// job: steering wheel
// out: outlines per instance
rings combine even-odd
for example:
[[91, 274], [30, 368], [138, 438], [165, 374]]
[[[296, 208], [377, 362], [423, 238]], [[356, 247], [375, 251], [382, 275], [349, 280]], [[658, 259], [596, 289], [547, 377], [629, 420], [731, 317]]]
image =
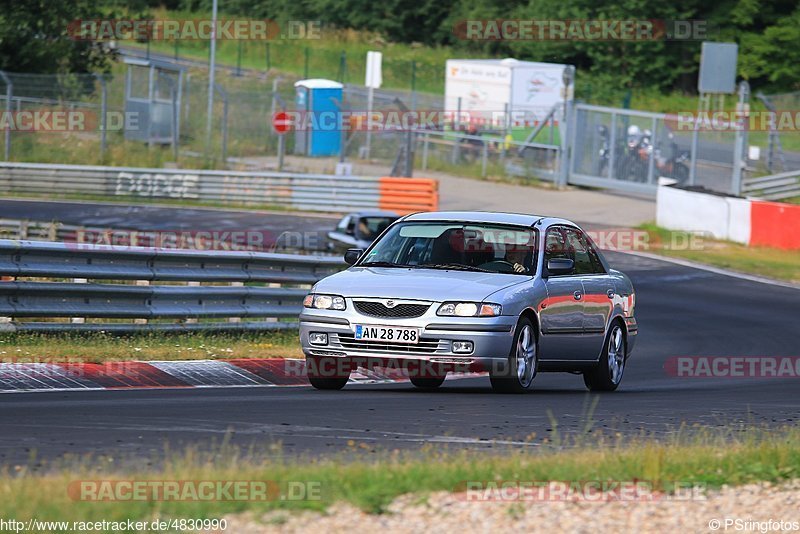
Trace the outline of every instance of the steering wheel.
[[493, 260], [482, 264], [478, 266], [483, 269], [492, 270], [503, 273], [514, 273], [514, 266], [512, 263], [505, 260]]

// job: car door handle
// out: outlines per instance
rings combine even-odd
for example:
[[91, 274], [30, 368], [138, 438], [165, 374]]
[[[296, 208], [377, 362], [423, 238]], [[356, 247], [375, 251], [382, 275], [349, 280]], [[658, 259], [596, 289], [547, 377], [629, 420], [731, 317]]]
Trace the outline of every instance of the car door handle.
[[609, 299], [610, 298], [614, 298], [615, 294], [614, 290], [612, 289], [608, 289], [606, 293]]
[[582, 293], [579, 291], [575, 291], [573, 294], [574, 299], [577, 300], [581, 300], [582, 296]]

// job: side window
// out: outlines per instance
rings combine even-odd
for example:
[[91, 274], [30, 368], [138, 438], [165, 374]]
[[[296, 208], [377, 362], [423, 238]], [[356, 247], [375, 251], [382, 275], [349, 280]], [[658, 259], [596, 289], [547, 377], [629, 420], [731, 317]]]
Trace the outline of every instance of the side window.
[[338, 224], [336, 229], [340, 232], [345, 233], [346, 233], [348, 227], [350, 223], [351, 218], [352, 217], [348, 215], [341, 219]]
[[563, 229], [559, 227], [552, 227], [547, 230], [545, 241], [544, 262], [545, 267], [550, 259], [559, 258], [574, 259], [567, 244]]
[[602, 262], [598, 253], [590, 241], [584, 236], [584, 240], [586, 240], [587, 244], [587, 249], [589, 253], [590, 259], [592, 263], [593, 271], [596, 274], [605, 274], [606, 272]]
[[568, 244], [569, 248], [573, 250], [575, 263], [576, 274], [582, 275], [585, 274], [592, 274], [605, 273], [604, 269], [597, 253], [591, 245], [583, 232], [572, 228], [566, 229]]

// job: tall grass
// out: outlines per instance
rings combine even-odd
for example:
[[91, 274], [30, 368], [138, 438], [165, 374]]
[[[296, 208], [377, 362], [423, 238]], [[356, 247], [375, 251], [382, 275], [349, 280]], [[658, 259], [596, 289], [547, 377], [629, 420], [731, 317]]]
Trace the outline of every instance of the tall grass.
[[[285, 459], [279, 450], [257, 452], [235, 449], [224, 440], [211, 452], [192, 449], [167, 454], [166, 460], [154, 459], [146, 463], [125, 463], [124, 458], [104, 457], [79, 460], [70, 465], [50, 466], [44, 474], [30, 472], [27, 467], [7, 468], [0, 476], [0, 516], [21, 519], [31, 517], [76, 520], [86, 520], [167, 517], [219, 517], [224, 514], [251, 510], [257, 512], [280, 508], [323, 510], [337, 501], [350, 502], [369, 512], [381, 513], [394, 498], [404, 494], [424, 494], [435, 491], [463, 491], [467, 482], [516, 481], [520, 482], [563, 481], [647, 481], [664, 492], [694, 486], [709, 488], [763, 481], [778, 483], [800, 477], [800, 430], [796, 427], [769, 430], [738, 426], [714, 431], [690, 427], [680, 428], [663, 441], [598, 434], [584, 435], [574, 442], [562, 437], [560, 444], [542, 443], [536, 450], [515, 448], [496, 450], [494, 454], [450, 451], [429, 447], [417, 454], [394, 452], [364, 458], [362, 444], [356, 443], [342, 457]], [[225, 480], [270, 481], [281, 487], [291, 483], [315, 484], [319, 489], [319, 499], [275, 499], [266, 501], [102, 502], [72, 501], [67, 494], [68, 483], [77, 480], [133, 480]]]

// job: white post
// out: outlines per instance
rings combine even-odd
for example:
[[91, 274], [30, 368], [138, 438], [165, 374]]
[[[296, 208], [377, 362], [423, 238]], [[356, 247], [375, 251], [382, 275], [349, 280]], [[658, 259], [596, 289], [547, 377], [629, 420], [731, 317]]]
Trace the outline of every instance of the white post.
[[369, 159], [370, 155], [372, 122], [372, 112], [374, 97], [374, 89], [379, 88], [382, 84], [382, 53], [375, 51], [368, 51], [366, 62], [365, 84], [368, 88], [367, 117], [367, 125], [366, 140], [364, 150], [365, 159]]

